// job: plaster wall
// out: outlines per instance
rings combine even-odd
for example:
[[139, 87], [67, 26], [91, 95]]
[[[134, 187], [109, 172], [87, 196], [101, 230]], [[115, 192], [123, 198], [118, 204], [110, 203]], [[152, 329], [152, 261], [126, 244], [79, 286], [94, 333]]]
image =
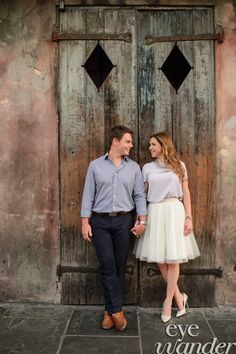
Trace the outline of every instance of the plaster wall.
[[236, 223], [235, 219], [236, 211], [236, 69], [236, 2], [226, 1], [219, 1], [216, 10], [216, 23], [223, 27], [225, 34], [224, 42], [217, 47], [216, 56], [216, 105], [217, 111], [216, 115], [217, 149], [216, 155], [217, 169], [216, 221], [217, 219], [216, 232], [217, 245], [216, 252], [216, 262], [224, 268], [224, 277], [217, 280], [216, 297], [217, 303], [222, 304], [227, 303], [236, 304]]
[[0, 75], [1, 79], [0, 98], [0, 119], [1, 123], [0, 134], [0, 245], [0, 299], [6, 301], [20, 301], [53, 302], [56, 292], [56, 265], [58, 261], [58, 199], [57, 148], [57, 123], [55, 85], [55, 46], [50, 39], [52, 29], [51, 25], [55, 22], [55, 8], [53, 3], [44, 4], [40, 1], [2, 1], [0, 7]]
[[[57, 57], [56, 44], [51, 41], [51, 34], [56, 20], [55, 7], [60, 1], [24, 0], [1, 1], [0, 6], [0, 190], [0, 301], [27, 301], [52, 303], [58, 301], [56, 267], [59, 261], [58, 164], [57, 98]], [[215, 6], [215, 22], [223, 27], [225, 34], [224, 42], [217, 46], [215, 63], [216, 69], [216, 163], [217, 167], [216, 188], [216, 221], [215, 230], [217, 239], [216, 258], [216, 267], [222, 266], [224, 270], [223, 278], [217, 279], [216, 300], [218, 304], [230, 303], [236, 305], [236, 254], [236, 224], [235, 220], [236, 202], [236, 79], [236, 2], [232, 0], [187, 1], [175, 0], [145, 1], [126, 0], [80, 1], [68, 0], [64, 4], [78, 5], [135, 6], [143, 5], [150, 6]]]

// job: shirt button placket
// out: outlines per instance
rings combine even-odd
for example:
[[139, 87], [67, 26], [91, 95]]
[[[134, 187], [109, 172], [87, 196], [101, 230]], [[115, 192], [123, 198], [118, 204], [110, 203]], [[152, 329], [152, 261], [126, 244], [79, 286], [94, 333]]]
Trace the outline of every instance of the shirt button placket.
[[113, 182], [114, 180], [113, 185], [113, 211], [115, 210], [116, 198], [116, 185], [117, 173], [116, 171], [114, 175], [114, 179]]

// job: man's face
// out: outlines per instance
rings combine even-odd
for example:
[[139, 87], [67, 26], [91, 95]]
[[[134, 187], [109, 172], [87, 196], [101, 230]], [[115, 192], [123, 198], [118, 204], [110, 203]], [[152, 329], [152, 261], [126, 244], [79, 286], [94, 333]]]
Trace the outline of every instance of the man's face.
[[119, 140], [115, 139], [115, 143], [117, 150], [120, 154], [120, 156], [128, 156], [132, 147], [133, 147], [132, 138], [131, 134], [127, 133], [125, 133], [121, 139], [122, 140]]

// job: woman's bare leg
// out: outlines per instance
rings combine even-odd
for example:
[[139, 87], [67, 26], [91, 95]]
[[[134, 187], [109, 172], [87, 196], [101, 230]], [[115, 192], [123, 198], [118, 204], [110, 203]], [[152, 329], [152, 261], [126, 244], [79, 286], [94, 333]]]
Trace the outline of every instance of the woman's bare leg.
[[[183, 297], [179, 289], [177, 283], [176, 286], [174, 293], [174, 297], [176, 302], [179, 309], [180, 311], [183, 307]], [[158, 265], [163, 278], [167, 283], [168, 269], [169, 264], [164, 263], [164, 264], [159, 263]]]
[[167, 277], [167, 285], [166, 298], [164, 302], [163, 307], [162, 313], [164, 316], [168, 316], [171, 315], [171, 311], [172, 303], [176, 288], [179, 276], [179, 264], [168, 264]]

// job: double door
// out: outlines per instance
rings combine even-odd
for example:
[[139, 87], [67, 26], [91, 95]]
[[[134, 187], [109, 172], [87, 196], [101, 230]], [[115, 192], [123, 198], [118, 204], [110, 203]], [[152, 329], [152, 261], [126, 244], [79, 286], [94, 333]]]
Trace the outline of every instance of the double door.
[[[214, 52], [215, 44], [213, 40], [191, 40], [195, 35], [214, 33], [213, 9], [160, 9], [124, 8], [68, 7], [65, 11], [59, 12], [58, 24], [60, 33], [57, 33], [59, 66], [58, 88], [59, 96], [59, 151], [60, 209], [60, 264], [57, 271], [62, 285], [62, 303], [67, 304], [98, 304], [103, 303], [97, 260], [93, 245], [84, 241], [81, 235], [80, 207], [86, 172], [89, 162], [107, 152], [109, 131], [112, 126], [122, 124], [131, 128], [134, 132], [134, 146], [131, 157], [142, 165], [150, 159], [147, 147], [149, 136], [155, 132], [164, 130], [170, 133], [188, 169], [189, 183], [191, 193], [195, 234], [201, 253], [201, 257], [183, 266], [179, 285], [187, 290], [193, 306], [210, 306], [214, 305], [215, 275], [214, 195], [215, 125], [214, 69]], [[160, 306], [164, 297], [164, 284], [155, 264], [139, 263], [132, 254], [133, 239], [126, 271], [125, 303], [147, 306]], [[190, 40], [180, 40], [187, 36]]]

